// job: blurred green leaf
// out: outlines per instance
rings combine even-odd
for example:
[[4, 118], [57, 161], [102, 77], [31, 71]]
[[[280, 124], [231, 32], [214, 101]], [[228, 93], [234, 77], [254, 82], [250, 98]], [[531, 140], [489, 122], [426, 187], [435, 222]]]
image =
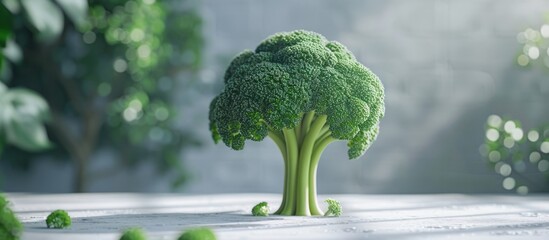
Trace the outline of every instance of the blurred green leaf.
[[47, 42], [51, 41], [56, 38], [60, 35], [63, 29], [63, 16], [61, 10], [54, 4], [49, 0], [42, 0], [38, 1], [34, 0], [20, 0], [28, 16], [31, 23], [38, 31], [40, 39]]
[[5, 141], [3, 135], [3, 134], [0, 130], [0, 156], [1, 156], [5, 145]]
[[63, 9], [68, 16], [78, 27], [83, 27], [81, 26], [85, 25], [88, 20], [88, 5], [86, 0], [56, 0], [57, 2]]
[[13, 121], [7, 124], [6, 129], [6, 136], [7, 140], [12, 144], [21, 148], [28, 151], [38, 151], [49, 148], [51, 144], [48, 139], [45, 128], [42, 123], [36, 119], [30, 118], [26, 118]]
[[19, 13], [21, 7], [19, 1], [17, 0], [2, 0], [1, 2], [12, 14], [16, 14]]
[[47, 136], [45, 128], [43, 125], [47, 119], [49, 110], [47, 103], [40, 96], [33, 92], [25, 89], [7, 89], [4, 85], [0, 83], [0, 130], [6, 137], [7, 142], [27, 151], [35, 151], [42, 150], [51, 146]]
[[[12, 18], [11, 14], [7, 8], [2, 4], [0, 4], [0, 48], [6, 47], [5, 46], [6, 42], [9, 37], [11, 33], [12, 23]], [[1, 68], [1, 63], [0, 66]]]
[[12, 39], [8, 39], [5, 47], [3, 50], [3, 55], [9, 60], [14, 63], [18, 63], [21, 62], [22, 58], [22, 51], [18, 44], [14, 41]]

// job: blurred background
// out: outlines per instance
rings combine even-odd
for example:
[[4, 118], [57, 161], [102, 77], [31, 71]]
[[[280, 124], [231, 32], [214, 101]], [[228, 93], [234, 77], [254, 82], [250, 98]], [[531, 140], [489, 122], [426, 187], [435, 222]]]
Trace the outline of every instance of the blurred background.
[[210, 137], [207, 118], [209, 101], [223, 89], [222, 75], [232, 57], [245, 49], [254, 49], [261, 40], [276, 32], [303, 29], [314, 31], [346, 45], [360, 61], [380, 77], [386, 90], [386, 114], [377, 140], [364, 156], [356, 160], [347, 160], [345, 142], [332, 144], [324, 153], [319, 168], [319, 193], [487, 193], [500, 192], [524, 194], [549, 191], [549, 2], [541, 0], [516, 1], [508, 0], [447, 0], [379, 1], [279, 0], [182, 1], [176, 0], [0, 0], [0, 70], [0, 190], [10, 192], [107, 192], [114, 191], [212, 193], [237, 192], [283, 192], [283, 162], [276, 145], [267, 138], [262, 142], [248, 142], [244, 151], [233, 151], [223, 145], [214, 145]]

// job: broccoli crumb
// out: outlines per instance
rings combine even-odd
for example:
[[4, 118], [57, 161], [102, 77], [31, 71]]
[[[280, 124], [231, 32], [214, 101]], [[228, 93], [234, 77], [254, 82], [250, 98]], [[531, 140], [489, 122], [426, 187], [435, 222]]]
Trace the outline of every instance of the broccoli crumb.
[[138, 228], [130, 228], [125, 230], [120, 238], [120, 240], [145, 240], [147, 239], [145, 234], [142, 229]]
[[326, 212], [324, 216], [332, 216], [339, 217], [342, 213], [342, 208], [340, 202], [337, 201], [333, 199], [326, 199], [325, 202], [328, 203], [328, 209]]
[[0, 194], [0, 239], [5, 240], [17, 240], [19, 239], [23, 229], [22, 225], [16, 217], [15, 215], [9, 207], [9, 202]]
[[47, 216], [46, 223], [48, 228], [54, 228], [58, 229], [67, 228], [71, 226], [71, 219], [69, 215], [66, 211], [62, 210], [55, 210]]
[[203, 228], [196, 228], [187, 230], [177, 239], [180, 240], [216, 240], [216, 237], [213, 231], [209, 228], [201, 227]]
[[268, 216], [269, 214], [270, 209], [267, 202], [260, 202], [252, 208], [252, 215], [255, 216]]

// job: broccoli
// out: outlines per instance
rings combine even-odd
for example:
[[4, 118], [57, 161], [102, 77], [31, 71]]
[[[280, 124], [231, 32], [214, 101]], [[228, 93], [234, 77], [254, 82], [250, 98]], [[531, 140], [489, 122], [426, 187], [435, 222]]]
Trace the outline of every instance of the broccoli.
[[323, 215], [317, 204], [316, 173], [320, 157], [324, 149], [331, 143], [337, 140], [347, 140], [349, 159], [355, 159], [362, 155], [378, 135], [379, 123], [384, 114], [384, 89], [378, 77], [366, 67], [359, 63], [348, 49], [338, 42], [326, 40], [322, 35], [313, 32], [298, 30], [273, 35], [262, 42], [254, 51], [246, 50], [234, 58], [226, 70], [224, 78], [225, 89], [211, 101], [209, 114], [210, 128], [215, 143], [221, 141], [234, 150], [243, 150], [246, 140], [261, 141], [268, 136], [275, 142], [282, 154], [285, 166], [284, 191], [281, 206], [274, 214], [303, 216], [312, 215]]
[[130, 229], [126, 229], [123, 234], [120, 238], [120, 240], [145, 240], [147, 239], [145, 233], [139, 228], [128, 228]]
[[67, 212], [63, 210], [56, 210], [52, 212], [47, 216], [46, 223], [48, 228], [55, 228], [59, 229], [63, 228], [67, 228], [71, 226], [71, 219]]
[[22, 225], [16, 217], [15, 215], [9, 207], [9, 202], [0, 194], [0, 239], [5, 240], [15, 240], [19, 239], [23, 229]]
[[257, 216], [268, 216], [269, 214], [270, 209], [267, 202], [260, 202], [252, 208], [252, 215]]
[[216, 237], [213, 231], [209, 228], [201, 227], [203, 228], [198, 228], [190, 229], [184, 232], [178, 239], [179, 240], [216, 240]]
[[339, 217], [342, 213], [342, 209], [341, 204], [337, 201], [333, 199], [326, 199], [325, 201], [328, 205], [328, 209], [325, 214], [324, 216], [332, 216]]

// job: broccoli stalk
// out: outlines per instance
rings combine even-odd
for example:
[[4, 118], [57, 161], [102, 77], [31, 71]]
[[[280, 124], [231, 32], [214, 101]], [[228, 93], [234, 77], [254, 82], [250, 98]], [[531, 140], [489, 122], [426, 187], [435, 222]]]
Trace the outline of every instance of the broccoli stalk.
[[349, 160], [362, 156], [378, 134], [380, 120], [384, 114], [384, 89], [376, 75], [357, 61], [353, 55], [340, 43], [327, 40], [319, 34], [301, 30], [291, 32], [276, 34], [266, 39], [253, 51], [244, 51], [234, 58], [225, 73], [225, 89], [210, 103], [210, 129], [215, 142], [223, 141], [229, 148], [242, 151], [246, 140], [261, 141], [268, 136], [274, 141], [283, 156], [285, 172], [282, 204], [274, 214], [307, 216], [323, 214], [317, 204], [316, 175], [317, 167], [323, 151], [331, 143], [338, 140], [347, 140]]

